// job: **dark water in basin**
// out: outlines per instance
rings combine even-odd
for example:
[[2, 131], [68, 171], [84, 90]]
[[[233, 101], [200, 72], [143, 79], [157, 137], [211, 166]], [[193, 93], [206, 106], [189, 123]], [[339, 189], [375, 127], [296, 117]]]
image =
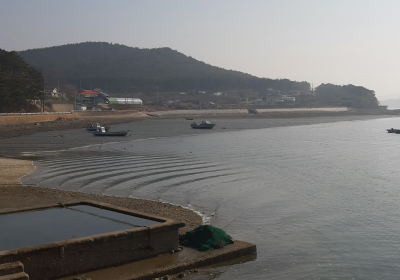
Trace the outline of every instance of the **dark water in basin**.
[[[400, 135], [386, 133], [385, 128], [400, 127], [399, 118], [382, 119], [281, 127], [265, 127], [260, 123], [260, 129], [232, 129], [180, 136], [176, 134], [152, 139], [132, 138], [120, 143], [96, 145], [68, 151], [41, 155], [43, 159], [37, 162], [38, 170], [25, 178], [24, 182], [49, 187], [95, 193], [157, 199], [193, 207], [206, 215], [212, 224], [225, 230], [235, 238], [258, 244], [258, 259], [244, 264], [214, 269], [217, 279], [398, 279], [400, 275], [400, 221], [397, 216], [400, 209], [400, 183], [399, 161]], [[151, 132], [141, 131], [142, 136]]]
[[112, 232], [116, 231], [125, 230], [141, 226], [147, 226], [158, 223], [158, 222], [128, 215], [95, 207], [84, 205], [77, 205], [64, 208], [53, 208], [36, 211], [24, 212], [4, 215], [0, 215], [0, 223], [2, 227], [0, 231], [0, 251], [8, 250], [38, 245], [54, 242]]

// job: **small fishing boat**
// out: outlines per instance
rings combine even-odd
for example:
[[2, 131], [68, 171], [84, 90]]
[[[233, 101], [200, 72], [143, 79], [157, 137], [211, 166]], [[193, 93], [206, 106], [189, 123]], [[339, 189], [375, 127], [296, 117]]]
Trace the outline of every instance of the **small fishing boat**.
[[[101, 127], [99, 123], [96, 123], [96, 125], [88, 124], [86, 130], [90, 132], [97, 132], [95, 131], [99, 132], [101, 129]], [[109, 127], [105, 127], [105, 131], [108, 131], [109, 129]]]
[[399, 129], [395, 129], [391, 128], [392, 129], [387, 129], [387, 132], [390, 133], [395, 133], [400, 134], [400, 130]]
[[211, 129], [217, 124], [214, 124], [208, 121], [203, 120], [201, 124], [198, 124], [195, 122], [191, 124], [191, 127], [195, 129]]
[[104, 127], [100, 127], [100, 131], [97, 131], [93, 132], [93, 135], [96, 136], [126, 136], [128, 132], [129, 131], [118, 131], [114, 132], [106, 131]]

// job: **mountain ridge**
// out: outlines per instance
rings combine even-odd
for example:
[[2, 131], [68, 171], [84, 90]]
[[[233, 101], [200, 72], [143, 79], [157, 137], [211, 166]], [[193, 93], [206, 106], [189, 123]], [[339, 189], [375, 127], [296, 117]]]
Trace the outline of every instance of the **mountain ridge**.
[[202, 62], [168, 47], [151, 49], [143, 49], [104, 42], [83, 42], [85, 43], [72, 44], [21, 51], [17, 52], [28, 64], [42, 71], [46, 78], [46, 83], [53, 85], [60, 80], [72, 84], [77, 83], [86, 87], [95, 87], [107, 89], [112, 92], [136, 90], [150, 90], [159, 86], [160, 90], [171, 91], [206, 90], [214, 91], [218, 90], [241, 89], [265, 90], [269, 87], [279, 90], [308, 90], [311, 85], [307, 82], [298, 82], [287, 79], [274, 80], [265, 78], [260, 78], [243, 72], [225, 69]]

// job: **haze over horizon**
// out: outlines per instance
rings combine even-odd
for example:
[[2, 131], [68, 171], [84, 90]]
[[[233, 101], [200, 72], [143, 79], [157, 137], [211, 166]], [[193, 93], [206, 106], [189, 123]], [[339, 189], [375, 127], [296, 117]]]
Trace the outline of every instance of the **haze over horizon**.
[[168, 47], [211, 65], [243, 72], [259, 77], [277, 79], [282, 78], [313, 83], [314, 87], [322, 83], [331, 83], [340, 85], [351, 84], [374, 90], [378, 99], [400, 98], [398, 75], [400, 62], [400, 40], [396, 35], [400, 25], [400, 1], [374, 1], [370, 0], [338, 1], [295, 0], [283, 1], [272, 0], [234, 1], [223, 0], [217, 1], [185, 1], [181, 0], [167, 1], [96, 1], [92, 0], [80, 1], [75, 0], [64, 1], [37, 0], [33, 1], [13, 0], [0, 2], [0, 48], [9, 51], [13, 50], [17, 51], [90, 41], [102, 41], [123, 44], [131, 47], [148, 48]]

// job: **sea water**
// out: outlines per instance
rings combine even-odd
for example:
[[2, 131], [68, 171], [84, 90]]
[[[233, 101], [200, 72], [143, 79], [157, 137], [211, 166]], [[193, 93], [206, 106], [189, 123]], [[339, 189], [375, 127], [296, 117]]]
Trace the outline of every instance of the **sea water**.
[[[142, 124], [136, 124], [136, 132], [140, 137], [133, 136], [119, 140], [113, 139], [113, 143], [94, 143], [78, 149], [68, 149], [62, 152], [41, 154], [42, 159], [36, 162], [38, 169], [23, 179], [25, 183], [46, 187], [102, 194], [137, 197], [164, 201], [194, 208], [205, 216], [212, 225], [222, 228], [235, 239], [257, 244], [257, 259], [250, 262], [214, 269], [211, 278], [228, 279], [400, 279], [400, 220], [398, 216], [400, 209], [400, 135], [386, 133], [386, 128], [400, 128], [400, 118], [384, 118], [293, 126], [267, 127], [262, 120], [224, 120], [226, 129], [217, 126], [211, 131], [168, 134], [168, 130], [174, 131], [176, 122], [163, 121], [165, 133], [143, 131], [147, 128]], [[236, 123], [236, 129], [228, 129], [231, 123]]]
[[16, 249], [78, 238], [131, 229], [137, 227], [147, 226], [159, 223], [151, 220], [120, 213], [87, 205], [75, 205], [67, 207], [56, 207], [30, 211], [18, 212], [10, 214], [4, 214], [0, 215], [0, 223], [3, 227], [0, 231], [0, 251]]

